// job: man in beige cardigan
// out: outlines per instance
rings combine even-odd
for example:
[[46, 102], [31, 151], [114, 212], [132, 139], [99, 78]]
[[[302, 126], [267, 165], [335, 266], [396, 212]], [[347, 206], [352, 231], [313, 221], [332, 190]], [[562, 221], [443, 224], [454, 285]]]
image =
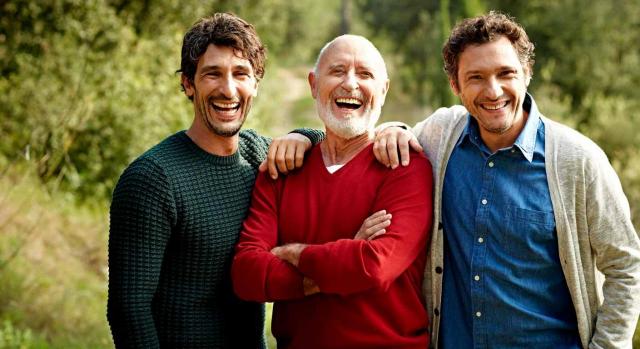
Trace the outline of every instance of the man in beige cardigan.
[[443, 50], [445, 65], [452, 89], [464, 105], [440, 109], [409, 131], [392, 126], [379, 133], [374, 150], [380, 161], [392, 167], [408, 163], [408, 147], [422, 148], [433, 164], [434, 178], [434, 223], [425, 273], [425, 292], [427, 308], [432, 320], [432, 347], [450, 348], [475, 347], [631, 348], [631, 342], [640, 310], [640, 241], [630, 219], [629, 205], [616, 174], [602, 150], [586, 137], [543, 116], [527, 90], [532, 74], [534, 47], [521, 26], [507, 16], [493, 12], [486, 15], [464, 20], [455, 27]]

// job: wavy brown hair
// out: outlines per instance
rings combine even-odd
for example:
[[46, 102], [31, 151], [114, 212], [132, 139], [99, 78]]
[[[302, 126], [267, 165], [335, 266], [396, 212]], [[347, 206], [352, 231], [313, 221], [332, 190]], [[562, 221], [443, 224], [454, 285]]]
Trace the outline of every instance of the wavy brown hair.
[[457, 75], [459, 58], [463, 51], [470, 45], [478, 45], [495, 41], [503, 37], [509, 39], [515, 49], [521, 63], [530, 77], [531, 76], [534, 62], [534, 45], [529, 39], [522, 26], [516, 22], [514, 18], [499, 12], [492, 11], [488, 14], [466, 19], [456, 24], [442, 50], [444, 62], [444, 69], [451, 80], [458, 84], [458, 80]]
[[204, 54], [210, 44], [221, 46], [231, 47], [238, 56], [248, 59], [254, 71], [255, 76], [258, 81], [264, 76], [264, 69], [266, 58], [266, 49], [257, 34], [253, 25], [231, 13], [215, 13], [213, 16], [202, 18], [191, 27], [184, 36], [181, 54], [181, 68], [176, 72], [181, 72], [193, 83], [194, 78], [199, 58]]

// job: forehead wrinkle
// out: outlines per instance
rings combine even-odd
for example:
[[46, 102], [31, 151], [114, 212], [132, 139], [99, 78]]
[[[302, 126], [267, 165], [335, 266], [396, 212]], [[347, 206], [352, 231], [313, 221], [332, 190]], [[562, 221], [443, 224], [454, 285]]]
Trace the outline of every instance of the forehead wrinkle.
[[[355, 57], [356, 66], [361, 66], [371, 71], [376, 71], [379, 69], [383, 74], [383, 78], [388, 78], [385, 62], [379, 50], [367, 38], [357, 35], [347, 34], [335, 38], [326, 44], [321, 50], [319, 54], [313, 70], [317, 73], [329, 54], [342, 46], [340, 54], [334, 54], [337, 60], [344, 59], [344, 55], [350, 58]], [[360, 57], [367, 58], [363, 61]]]

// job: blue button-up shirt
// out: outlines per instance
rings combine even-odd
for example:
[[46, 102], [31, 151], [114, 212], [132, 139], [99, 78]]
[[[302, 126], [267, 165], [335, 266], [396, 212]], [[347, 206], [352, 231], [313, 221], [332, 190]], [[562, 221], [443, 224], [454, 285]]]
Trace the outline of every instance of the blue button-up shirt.
[[581, 348], [574, 309], [560, 264], [554, 216], [545, 170], [544, 143], [544, 124], [531, 96], [527, 95], [523, 104], [528, 116], [524, 127], [513, 146], [492, 153], [481, 140], [477, 122], [469, 114], [468, 123], [453, 151], [446, 169], [443, 191], [442, 214], [445, 242], [444, 267], [440, 335], [442, 348], [512, 348], [516, 347], [557, 348]]

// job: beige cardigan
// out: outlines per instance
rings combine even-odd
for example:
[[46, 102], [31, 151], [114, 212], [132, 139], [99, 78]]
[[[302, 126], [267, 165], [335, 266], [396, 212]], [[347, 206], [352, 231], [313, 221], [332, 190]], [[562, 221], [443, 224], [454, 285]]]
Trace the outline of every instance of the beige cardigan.
[[[631, 348], [631, 342], [640, 311], [640, 241], [631, 221], [629, 206], [617, 176], [603, 151], [589, 139], [572, 129], [542, 117], [545, 127], [545, 163], [556, 223], [559, 251], [562, 267], [576, 312], [581, 341], [584, 348]], [[442, 285], [443, 254], [443, 233], [441, 221], [441, 204], [444, 175], [451, 152], [466, 124], [467, 112], [461, 105], [437, 110], [433, 115], [416, 125], [413, 130], [433, 166], [434, 178], [434, 223], [430, 245], [430, 252], [425, 271], [424, 289], [427, 307], [432, 323], [431, 331], [432, 335], [431, 347], [437, 348]]]

